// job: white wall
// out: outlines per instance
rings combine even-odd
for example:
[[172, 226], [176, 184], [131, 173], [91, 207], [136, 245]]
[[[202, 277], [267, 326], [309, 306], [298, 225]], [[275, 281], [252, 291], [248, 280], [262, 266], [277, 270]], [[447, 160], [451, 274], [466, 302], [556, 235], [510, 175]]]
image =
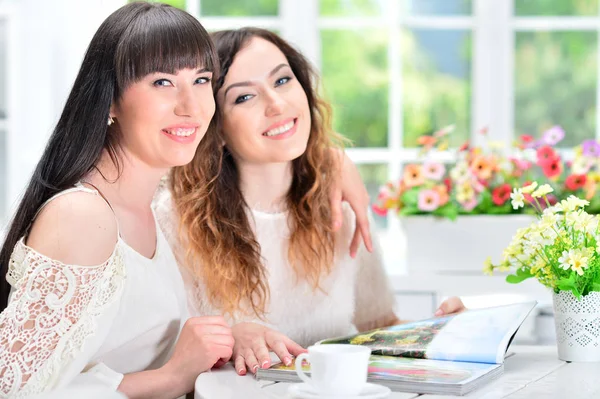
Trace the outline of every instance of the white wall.
[[97, 28], [110, 13], [124, 3], [124, 0], [18, 0], [11, 3], [14, 10], [11, 16], [14, 28], [9, 38], [13, 50], [9, 57], [10, 83], [9, 94], [14, 117], [10, 121], [8, 140], [8, 202], [11, 210], [22, 192], [42, 152], [48, 137], [57, 121], [77, 73], [87, 46]]

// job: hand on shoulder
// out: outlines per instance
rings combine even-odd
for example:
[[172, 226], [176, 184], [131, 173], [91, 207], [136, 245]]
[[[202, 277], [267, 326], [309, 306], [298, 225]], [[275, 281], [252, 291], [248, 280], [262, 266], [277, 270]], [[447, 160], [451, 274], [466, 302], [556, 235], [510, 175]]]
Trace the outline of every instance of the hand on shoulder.
[[43, 255], [66, 264], [85, 266], [95, 266], [104, 263], [112, 254], [118, 239], [117, 223], [114, 214], [103, 198], [97, 195], [85, 192], [73, 192], [56, 198], [48, 203], [42, 210], [34, 222], [26, 241], [27, 245]]

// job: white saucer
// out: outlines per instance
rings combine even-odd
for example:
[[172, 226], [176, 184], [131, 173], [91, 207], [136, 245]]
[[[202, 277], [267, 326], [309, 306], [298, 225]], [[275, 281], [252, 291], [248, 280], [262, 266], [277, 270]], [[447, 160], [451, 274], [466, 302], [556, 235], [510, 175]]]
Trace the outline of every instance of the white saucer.
[[314, 391], [310, 385], [305, 383], [292, 384], [288, 389], [288, 393], [294, 398], [311, 399], [378, 399], [385, 398], [391, 394], [391, 390], [387, 387], [380, 385], [368, 383], [366, 384], [358, 395], [353, 396], [321, 395]]

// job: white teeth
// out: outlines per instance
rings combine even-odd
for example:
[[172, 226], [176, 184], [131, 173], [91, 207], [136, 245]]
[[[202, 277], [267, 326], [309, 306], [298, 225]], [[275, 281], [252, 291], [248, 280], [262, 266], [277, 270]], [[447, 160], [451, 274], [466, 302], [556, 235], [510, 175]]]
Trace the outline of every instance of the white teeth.
[[196, 128], [187, 129], [177, 128], [179, 129], [169, 130], [165, 129], [164, 131], [168, 133], [169, 134], [182, 137], [187, 137], [191, 135], [195, 132]]
[[270, 130], [263, 134], [266, 136], [270, 137], [279, 135], [285, 133], [291, 129], [294, 125], [295, 122], [293, 120], [288, 123], [279, 127]]

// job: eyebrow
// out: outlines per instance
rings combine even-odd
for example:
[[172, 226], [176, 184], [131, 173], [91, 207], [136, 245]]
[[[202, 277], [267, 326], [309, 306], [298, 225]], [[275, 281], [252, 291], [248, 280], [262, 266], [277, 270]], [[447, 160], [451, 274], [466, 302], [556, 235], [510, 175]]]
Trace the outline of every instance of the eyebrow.
[[[233, 88], [238, 87], [252, 86], [254, 83], [250, 81], [243, 81], [241, 82], [235, 83], [228, 86], [224, 93], [223, 99], [224, 98], [226, 98], [228, 91]], [[270, 72], [268, 76], [271, 77], [275, 74], [281, 69], [285, 67], [289, 67], [290, 66], [286, 63], [282, 63], [277, 66]]]

